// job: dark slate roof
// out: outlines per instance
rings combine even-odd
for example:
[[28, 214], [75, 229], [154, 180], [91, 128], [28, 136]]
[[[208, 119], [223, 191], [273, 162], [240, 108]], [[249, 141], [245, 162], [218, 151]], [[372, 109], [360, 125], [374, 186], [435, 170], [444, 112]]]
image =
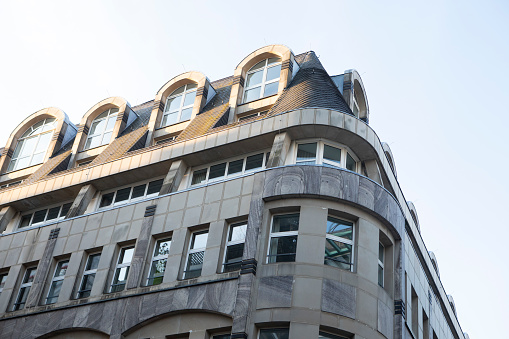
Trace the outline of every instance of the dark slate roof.
[[296, 109], [307, 108], [322, 108], [331, 109], [353, 115], [345, 100], [320, 62], [313, 51], [296, 56], [296, 60], [299, 64], [300, 68], [290, 84], [283, 92], [269, 112], [270, 115], [273, 115]]

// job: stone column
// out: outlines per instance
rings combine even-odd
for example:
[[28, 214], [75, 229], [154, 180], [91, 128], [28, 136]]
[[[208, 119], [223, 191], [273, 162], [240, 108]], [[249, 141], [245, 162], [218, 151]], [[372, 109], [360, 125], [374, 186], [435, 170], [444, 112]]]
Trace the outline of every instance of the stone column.
[[14, 208], [10, 206], [4, 206], [0, 211], [0, 233], [1, 233], [6, 230], [6, 228], [9, 222], [10, 222], [17, 212], [18, 211]]
[[132, 289], [140, 286], [143, 276], [143, 270], [146, 261], [148, 248], [149, 248], [151, 233], [155, 212], [157, 205], [152, 205], [148, 207], [147, 205], [142, 224], [140, 233], [136, 242], [134, 255], [132, 259], [126, 286], [127, 289]]
[[288, 152], [291, 144], [291, 139], [287, 132], [283, 132], [276, 135], [273, 143], [267, 164], [265, 168], [270, 168], [274, 167], [283, 166]]
[[25, 306], [25, 308], [33, 307], [38, 305], [42, 294], [47, 277], [49, 271], [52, 263], [53, 253], [60, 229], [61, 228], [56, 228], [51, 230], [43, 255], [38, 265], [36, 274], [28, 295]]
[[182, 160], [177, 160], [172, 163], [168, 172], [164, 179], [163, 184], [159, 193], [159, 195], [163, 195], [177, 191], [180, 184], [187, 168], [186, 163]]
[[68, 212], [66, 216], [66, 219], [78, 216], [84, 214], [88, 206], [91, 201], [97, 190], [93, 185], [90, 184], [83, 186], [75, 199]]

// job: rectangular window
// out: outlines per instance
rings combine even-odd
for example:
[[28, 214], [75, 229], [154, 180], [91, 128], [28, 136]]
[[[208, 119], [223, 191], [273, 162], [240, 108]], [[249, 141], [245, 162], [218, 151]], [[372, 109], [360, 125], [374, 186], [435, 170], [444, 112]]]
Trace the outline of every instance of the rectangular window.
[[223, 179], [229, 176], [239, 175], [251, 171], [262, 170], [265, 166], [270, 152], [268, 153], [260, 153], [248, 156], [241, 159], [234, 160], [217, 164], [204, 168], [193, 171], [191, 182], [191, 185], [205, 184], [214, 181]]
[[138, 184], [134, 186], [122, 188], [113, 192], [106, 193], [102, 195], [100, 203], [98, 208], [103, 208], [113, 206], [122, 205], [143, 198], [151, 197], [157, 195], [161, 188], [163, 183], [163, 179], [159, 179], [146, 183]]
[[90, 254], [87, 260], [83, 274], [82, 280], [77, 294], [77, 298], [86, 298], [90, 296], [92, 288], [95, 278], [101, 254], [102, 253], [97, 253], [95, 254]]
[[208, 230], [203, 231], [195, 232], [191, 235], [190, 246], [189, 247], [188, 256], [183, 278], [188, 279], [195, 278], [201, 275], [205, 250], [208, 237]]
[[243, 254], [245, 240], [247, 227], [247, 222], [243, 222], [230, 225], [228, 235], [226, 247], [225, 257], [223, 267], [223, 272], [229, 272], [233, 271], [240, 270]]
[[72, 204], [71, 202], [62, 205], [44, 209], [38, 210], [32, 213], [28, 213], [22, 216], [19, 228], [35, 225], [41, 225], [47, 222], [64, 219], [70, 208]]
[[327, 219], [327, 229], [325, 251], [324, 262], [325, 264], [347, 270], [351, 270], [353, 265], [353, 223], [330, 216]]
[[166, 239], [158, 240], [155, 246], [148, 278], [147, 285], [156, 285], [162, 283], [171, 244], [171, 238]]
[[4, 273], [0, 273], [0, 294], [1, 294], [5, 285], [7, 279], [8, 273], [6, 272]]
[[124, 290], [128, 275], [130, 266], [134, 252], [134, 245], [129, 247], [125, 247], [120, 250], [119, 257], [117, 262], [115, 271], [114, 276], [111, 287], [110, 292], [118, 292]]
[[379, 241], [379, 245], [378, 264], [378, 282], [379, 286], [384, 287], [384, 267], [385, 247]]
[[271, 329], [262, 329], [260, 330], [258, 338], [261, 339], [289, 339], [289, 329], [287, 328], [275, 328]]
[[316, 162], [317, 150], [317, 143], [308, 143], [304, 144], [299, 144], [297, 148], [297, 161], [296, 159], [297, 164], [315, 164]]
[[50, 285], [50, 288], [46, 300], [46, 304], [53, 304], [57, 302], [61, 288], [66, 272], [68, 268], [69, 260], [59, 261], [58, 263]]
[[13, 306], [13, 311], [20, 310], [24, 308], [26, 301], [28, 295], [34, 279], [37, 271], [37, 267], [32, 267], [26, 269], [20, 288], [18, 295], [15, 302]]
[[357, 162], [352, 154], [348, 150], [346, 147], [334, 146], [321, 141], [316, 142], [304, 143], [298, 143], [297, 146], [296, 164], [312, 165], [316, 164], [331, 167], [340, 167], [345, 168], [351, 171], [357, 171]]
[[285, 262], [294, 262], [295, 260], [297, 243], [299, 222], [299, 213], [294, 214], [274, 215], [272, 222], [268, 258], [268, 263]]
[[418, 297], [414, 288], [411, 285], [411, 313], [412, 311], [411, 317], [412, 331], [415, 336], [418, 336], [418, 324], [419, 320], [418, 319], [418, 312], [419, 308], [418, 301]]

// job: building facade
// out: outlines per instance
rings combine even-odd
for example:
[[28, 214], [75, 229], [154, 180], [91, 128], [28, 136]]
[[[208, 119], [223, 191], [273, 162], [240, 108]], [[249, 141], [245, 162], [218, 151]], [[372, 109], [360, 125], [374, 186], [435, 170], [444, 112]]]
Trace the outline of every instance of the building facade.
[[436, 257], [424, 246], [414, 205], [406, 200], [397, 181], [396, 166], [389, 146], [381, 141], [369, 125], [369, 109], [362, 80], [354, 69], [331, 77], [312, 51], [297, 55], [283, 45], [270, 45], [254, 51], [238, 64], [232, 76], [212, 82], [201, 72], [186, 72], [168, 81], [149, 102], [133, 107], [119, 96], [97, 102], [76, 125], [58, 108], [47, 108], [30, 115], [12, 132], [0, 158], [0, 338], [275, 338], [414, 338], [437, 339], [469, 338], [461, 331], [452, 297], [447, 295], [441, 283]]

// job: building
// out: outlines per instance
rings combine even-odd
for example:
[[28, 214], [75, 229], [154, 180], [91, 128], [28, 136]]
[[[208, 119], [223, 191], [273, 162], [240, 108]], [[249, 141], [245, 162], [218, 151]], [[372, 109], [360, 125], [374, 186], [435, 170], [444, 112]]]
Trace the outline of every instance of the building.
[[297, 54], [281, 44], [256, 49], [236, 66], [233, 76], [212, 82], [201, 72], [188, 72], [174, 77], [158, 90], [155, 99], [133, 108], [120, 97], [107, 98], [90, 109], [76, 126], [58, 108], [47, 108], [30, 115], [12, 132], [0, 158], [0, 338], [273, 338], [423, 338], [436, 339], [469, 338], [461, 331], [452, 297], [447, 295], [440, 281], [437, 259], [422, 243], [415, 205], [406, 201], [398, 183], [395, 163], [390, 149], [369, 126], [369, 109], [362, 80], [355, 69], [330, 77], [313, 52]]

